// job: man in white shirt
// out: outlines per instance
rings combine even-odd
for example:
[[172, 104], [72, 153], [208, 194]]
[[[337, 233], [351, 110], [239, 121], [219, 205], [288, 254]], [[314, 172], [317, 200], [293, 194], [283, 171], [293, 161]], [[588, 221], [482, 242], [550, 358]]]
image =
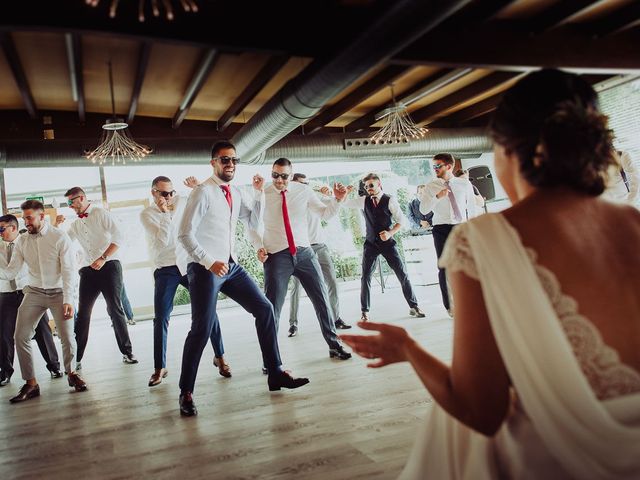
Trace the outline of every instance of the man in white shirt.
[[[395, 197], [383, 193], [380, 178], [376, 173], [370, 173], [363, 178], [366, 195], [346, 200], [344, 207], [363, 210], [366, 223], [366, 237], [363, 250], [361, 289], [361, 321], [365, 322], [369, 320], [371, 278], [379, 255], [383, 256], [399, 280], [403, 294], [410, 308], [409, 315], [424, 319], [425, 315], [419, 307], [417, 300], [407, 273], [405, 264], [400, 256], [393, 236], [406, 224], [406, 220]], [[347, 191], [351, 192], [354, 188], [350, 186]]]
[[[151, 193], [154, 203], [142, 211], [140, 215], [147, 239], [151, 259], [156, 268], [154, 272], [154, 318], [153, 323], [154, 371], [147, 385], [152, 386], [159, 385], [168, 374], [166, 367], [166, 354], [169, 318], [173, 309], [173, 300], [179, 284], [189, 289], [187, 273], [188, 255], [177, 239], [177, 231], [184, 215], [186, 199], [177, 195], [169, 178], [165, 176], [158, 176], [152, 182]], [[222, 376], [231, 377], [231, 371], [223, 356], [224, 352], [218, 321], [214, 323], [210, 339], [215, 353], [214, 362]], [[198, 182], [190, 183], [188, 178], [184, 185], [194, 188]]]
[[234, 145], [226, 141], [220, 141], [213, 146], [211, 164], [213, 168], [213, 175], [193, 190], [188, 200], [179, 230], [178, 239], [188, 254], [190, 262], [187, 267], [192, 310], [192, 324], [186, 339], [183, 353], [179, 402], [181, 416], [192, 416], [198, 414], [192, 396], [202, 352], [218, 319], [216, 313], [217, 298], [220, 291], [238, 303], [254, 317], [264, 364], [268, 370], [268, 386], [271, 391], [283, 388], [297, 388], [309, 383], [307, 378], [295, 378], [283, 370], [278, 345], [273, 307], [247, 272], [238, 264], [235, 249], [235, 237], [237, 221], [242, 220], [252, 229], [258, 229], [262, 207], [262, 191], [264, 179], [258, 175], [254, 176], [252, 194], [228, 184], [235, 175], [236, 165], [239, 161]]
[[[441, 257], [446, 241], [454, 226], [476, 216], [480, 213], [477, 207], [474, 190], [470, 181], [461, 177], [455, 177], [452, 172], [455, 165], [455, 158], [450, 153], [439, 153], [433, 157], [433, 168], [437, 178], [428, 184], [422, 193], [420, 211], [425, 214], [430, 211], [434, 212], [432, 220], [432, 233], [438, 260]], [[449, 315], [454, 316], [451, 308], [445, 269], [439, 267], [439, 281], [443, 304]]]
[[[332, 312], [335, 319], [335, 325], [336, 329], [349, 329], [352, 327], [346, 323], [340, 317], [338, 290], [335, 269], [329, 250], [326, 244], [326, 235], [322, 226], [320, 216], [310, 210], [307, 215], [309, 238], [312, 248], [317, 256], [325, 284], [327, 288]], [[294, 275], [290, 299], [289, 337], [297, 336], [298, 331], [298, 315], [300, 291], [300, 282]], [[318, 198], [324, 203], [327, 204], [331, 202], [332, 196], [331, 190], [326, 185], [320, 190]], [[307, 176], [301, 173], [295, 173], [292, 181], [308, 185]]]
[[292, 174], [292, 164], [287, 158], [279, 158], [272, 166], [272, 184], [265, 188], [264, 233], [261, 237], [256, 231], [252, 232], [252, 241], [258, 252], [258, 258], [264, 264], [265, 284], [265, 294], [273, 305], [277, 328], [282, 307], [286, 296], [289, 279], [293, 276], [298, 278], [313, 304], [323, 336], [329, 347], [329, 357], [344, 360], [351, 358], [351, 354], [344, 350], [337, 337], [335, 327], [335, 317], [329, 306], [328, 294], [317, 257], [310, 244], [307, 217], [307, 211], [326, 219], [336, 214], [339, 208], [339, 201], [344, 198], [347, 191], [334, 185], [334, 198], [325, 205], [308, 186], [295, 182], [289, 183], [289, 178]]
[[0, 269], [0, 279], [12, 280], [22, 268], [23, 264], [27, 265], [29, 277], [26, 285], [23, 289], [24, 297], [18, 311], [14, 339], [22, 376], [26, 383], [15, 397], [10, 399], [10, 403], [19, 403], [41, 395], [36, 379], [31, 351], [31, 341], [38, 323], [44, 312], [48, 309], [52, 312], [59, 338], [61, 339], [65, 371], [68, 375], [68, 383], [78, 391], [86, 390], [87, 386], [83, 379], [74, 372], [73, 364], [76, 348], [71, 319], [73, 318], [73, 300], [75, 277], [75, 268], [71, 241], [67, 234], [45, 222], [44, 205], [36, 200], [28, 200], [21, 205], [23, 217], [28, 234], [19, 236], [15, 243], [10, 262], [6, 269]]
[[[15, 348], [14, 343], [14, 335], [18, 309], [24, 297], [23, 289], [29, 279], [26, 265], [24, 265], [13, 280], [0, 280], [0, 387], [7, 385], [14, 371], [13, 366]], [[48, 323], [48, 316], [44, 313], [35, 329], [35, 338], [40, 351], [52, 378], [60, 378], [64, 375], [60, 371], [58, 356], [51, 330]], [[18, 219], [12, 215], [5, 215], [0, 218], [0, 236], [3, 240], [0, 244], [0, 269], [5, 269], [8, 265], [15, 247], [15, 243], [19, 235], [18, 230]]]
[[[125, 314], [122, 306], [121, 295], [123, 285], [122, 270], [118, 250], [125, 240], [120, 228], [110, 212], [90, 204], [84, 190], [79, 187], [73, 187], [65, 193], [69, 207], [75, 211], [78, 217], [71, 225], [68, 231], [70, 238], [80, 244], [83, 257], [80, 267], [79, 301], [78, 312], [75, 324], [76, 339], [78, 344], [77, 363], [81, 363], [88, 341], [90, 321], [93, 308], [98, 295], [102, 294], [107, 306], [107, 311], [111, 319], [117, 343], [124, 363], [131, 364], [139, 363], [132, 351]], [[64, 216], [59, 215], [56, 220], [56, 226], [65, 221]]]

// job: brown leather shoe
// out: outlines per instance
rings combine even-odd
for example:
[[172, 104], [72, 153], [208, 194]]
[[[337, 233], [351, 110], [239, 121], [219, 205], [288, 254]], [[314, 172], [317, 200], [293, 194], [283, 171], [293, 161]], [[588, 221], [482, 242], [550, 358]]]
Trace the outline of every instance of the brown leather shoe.
[[70, 387], [74, 387], [74, 389], [78, 392], [86, 391], [88, 387], [84, 380], [76, 373], [74, 372], [75, 373], [70, 373], [68, 376], [68, 383]]
[[18, 394], [10, 399], [10, 403], [17, 403], [25, 401], [36, 397], [40, 395], [39, 385], [35, 385], [25, 384], [20, 390]]
[[166, 378], [168, 376], [168, 372], [169, 371], [164, 368], [160, 368], [162, 369], [156, 369], [154, 373], [151, 376], [149, 380], [148, 385], [149, 387], [158, 385], [162, 383], [162, 379]]
[[214, 358], [213, 362], [214, 366], [218, 367], [219, 373], [222, 376], [228, 378], [232, 377], [230, 366], [225, 362], [224, 357], [214, 357]]

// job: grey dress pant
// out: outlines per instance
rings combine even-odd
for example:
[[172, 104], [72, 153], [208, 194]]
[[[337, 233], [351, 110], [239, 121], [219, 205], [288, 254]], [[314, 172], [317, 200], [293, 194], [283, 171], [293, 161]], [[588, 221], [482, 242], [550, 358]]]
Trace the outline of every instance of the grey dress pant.
[[[317, 256], [329, 297], [330, 305], [334, 318], [337, 321], [340, 317], [338, 289], [335, 268], [327, 245], [323, 243], [317, 243], [311, 245]], [[289, 321], [290, 325], [298, 325], [298, 315], [300, 292], [300, 281], [294, 276], [292, 279], [293, 283], [291, 292], [290, 303], [290, 317]]]
[[36, 327], [45, 311], [49, 309], [53, 315], [57, 331], [62, 344], [63, 360], [66, 374], [75, 371], [72, 366], [76, 353], [76, 343], [73, 328], [73, 319], [64, 319], [63, 310], [63, 296], [62, 289], [43, 289], [26, 286], [23, 290], [24, 298], [18, 310], [15, 333], [14, 337], [16, 350], [21, 370], [22, 378], [28, 380], [35, 378], [31, 343]]

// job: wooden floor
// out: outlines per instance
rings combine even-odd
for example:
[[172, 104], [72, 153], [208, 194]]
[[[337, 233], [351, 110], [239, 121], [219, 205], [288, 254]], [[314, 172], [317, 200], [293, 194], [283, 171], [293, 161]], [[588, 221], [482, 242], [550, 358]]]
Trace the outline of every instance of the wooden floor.
[[[91, 388], [85, 393], [71, 392], [64, 379], [51, 380], [35, 347], [41, 397], [13, 406], [8, 401], [22, 384], [18, 366], [11, 384], [0, 389], [0, 479], [172, 478], [251, 479], [388, 479], [396, 477], [407, 458], [417, 424], [432, 402], [408, 365], [395, 365], [376, 370], [366, 368], [364, 359], [356, 358], [343, 362], [330, 359], [308, 300], [303, 300], [299, 337], [287, 338], [288, 309], [284, 311], [279, 338], [284, 365], [299, 376], [308, 376], [312, 383], [298, 390], [270, 393], [260, 369], [261, 363], [253, 321], [238, 307], [220, 310], [227, 359], [233, 369], [233, 379], [222, 379], [212, 365], [212, 349], [207, 347], [201, 363], [195, 395], [199, 416], [181, 419], [178, 409], [178, 381], [183, 342], [191, 320], [185, 315], [174, 317], [170, 326], [168, 356], [169, 377], [159, 387], [146, 387], [152, 368], [152, 321], [145, 321], [129, 328], [135, 353], [141, 362], [137, 365], [123, 365], [108, 320], [94, 321], [82, 373]], [[450, 357], [452, 322], [439, 302], [438, 287], [416, 287], [416, 293], [428, 319], [411, 318], [396, 281], [383, 295], [378, 288], [373, 296], [372, 319], [404, 326], [436, 355], [447, 361]], [[344, 320], [356, 321], [359, 313], [359, 290], [353, 289], [341, 293]]]

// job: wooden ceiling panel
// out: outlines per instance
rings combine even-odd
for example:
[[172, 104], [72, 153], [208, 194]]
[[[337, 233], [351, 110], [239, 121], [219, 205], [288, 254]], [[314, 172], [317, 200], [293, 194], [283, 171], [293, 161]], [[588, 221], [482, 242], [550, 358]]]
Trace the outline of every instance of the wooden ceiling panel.
[[24, 104], [12, 72], [2, 51], [0, 49], [0, 85], [2, 86], [0, 89], [0, 109], [12, 110], [15, 109], [24, 109]]
[[570, 18], [569, 23], [590, 23], [596, 21], [602, 17], [606, 16], [618, 9], [629, 5], [635, 2], [637, 0], [608, 0], [597, 2], [592, 6]]
[[110, 114], [112, 109], [109, 88], [108, 61], [112, 63], [116, 115], [126, 118], [135, 80], [140, 42], [121, 37], [90, 35], [82, 35], [83, 61], [83, 77], [85, 85], [86, 111]]
[[144, 81], [140, 94], [137, 115], [144, 116], [171, 118], [176, 111], [190, 83], [194, 70], [197, 66], [203, 51], [198, 47], [155, 42], [152, 47]]
[[194, 120], [218, 120], [233, 102], [245, 89], [269, 59], [269, 55], [260, 53], [243, 53], [241, 54], [221, 54], [202, 89], [196, 98], [186, 118]]
[[76, 110], [76, 103], [73, 101], [65, 42], [63, 34], [34, 32], [17, 32], [12, 35], [20, 61], [28, 81], [31, 92], [38, 110], [62, 110], [71, 111]]
[[555, 4], [563, 0], [517, 0], [512, 3], [500, 11], [494, 18], [501, 20], [520, 20], [535, 16]]
[[235, 120], [244, 124], [247, 121], [267, 102], [291, 79], [295, 77], [311, 63], [312, 59], [304, 57], [292, 57], [287, 63], [258, 94], [253, 101], [248, 104], [243, 113]]
[[[384, 88], [361, 103], [355, 108], [347, 112], [329, 124], [327, 126], [336, 127], [342, 127], [361, 117], [373, 109], [378, 107], [383, 108], [391, 101], [391, 92], [389, 88]], [[434, 74], [440, 68], [429, 66], [419, 66], [412, 69], [396, 81], [394, 83], [395, 96], [398, 101], [401, 98], [403, 93], [419, 82]]]

